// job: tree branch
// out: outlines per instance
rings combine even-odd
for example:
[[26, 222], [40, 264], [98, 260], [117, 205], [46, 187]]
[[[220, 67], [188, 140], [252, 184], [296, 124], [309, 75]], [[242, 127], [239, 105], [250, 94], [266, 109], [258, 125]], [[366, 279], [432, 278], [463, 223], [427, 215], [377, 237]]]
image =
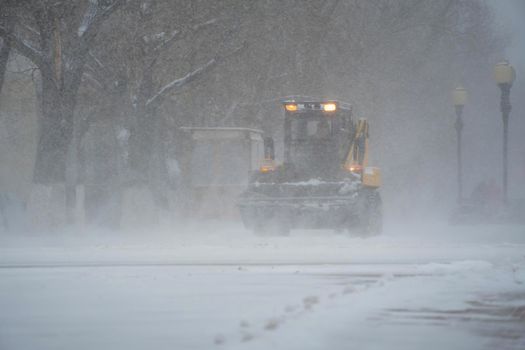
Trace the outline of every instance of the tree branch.
[[175, 30], [171, 32], [169, 37], [164, 40], [153, 48], [153, 51], [156, 52], [160, 51], [171, 43], [176, 40], [184, 39], [188, 34], [197, 32], [200, 30], [204, 29], [217, 23], [219, 19], [214, 18], [207, 21], [190, 26], [189, 29], [183, 30]]
[[[0, 36], [0, 93], [3, 86], [7, 64], [9, 59], [11, 48], [11, 42], [2, 36]], [[5, 27], [5, 31], [8, 33], [12, 33], [14, 26], [14, 21], [12, 16], [8, 15], [3, 15], [0, 19], [4, 23], [2, 23]]]
[[174, 90], [183, 86], [198, 78], [208, 71], [212, 69], [217, 63], [217, 58], [213, 58], [207, 62], [207, 63], [182, 77], [174, 80], [163, 87], [152, 97], [145, 103], [147, 107], [153, 106], [158, 100], [166, 96], [166, 95]]
[[22, 55], [26, 57], [32, 61], [36, 66], [43, 67], [44, 63], [42, 52], [33, 47], [29, 43], [24, 40], [19, 38], [14, 34], [10, 32], [4, 27], [0, 26], [0, 37], [4, 38], [10, 45]]
[[104, 7], [100, 5], [98, 0], [90, 0], [87, 8], [85, 12], [82, 20], [79, 26], [77, 33], [79, 37], [89, 41], [96, 35], [96, 28], [106, 19], [121, 6], [125, 3], [125, 0], [114, 0], [112, 4], [108, 6]]
[[168, 38], [164, 40], [153, 48], [153, 51], [156, 52], [160, 51], [173, 41], [179, 36], [180, 36], [181, 32], [176, 30], [175, 30], [171, 32], [169, 37]]
[[85, 70], [83, 73], [83, 77], [90, 81], [95, 82], [99, 88], [103, 89], [107, 93], [112, 93], [111, 88], [113, 80], [113, 76], [112, 72], [109, 72], [105, 69], [100, 67], [97, 62], [97, 67], [93, 67], [92, 65], [88, 64], [85, 65]]
[[105, 69], [105, 67], [103, 63], [91, 52], [93, 51], [89, 51], [88, 56], [96, 63], [99, 68], [104, 69]]
[[195, 31], [197, 31], [204, 28], [217, 23], [218, 21], [218, 19], [216, 17], [205, 22], [196, 24], [192, 26], [192, 30]]
[[174, 80], [162, 87], [157, 93], [147, 100], [146, 105], [147, 108], [156, 108], [162, 102], [161, 100], [167, 95], [186, 85], [199, 78], [203, 75], [211, 70], [220, 63], [243, 50], [248, 46], [244, 42], [243, 45], [235, 49], [228, 54], [224, 55], [217, 55], [213, 58], [203, 65], [182, 77]]
[[92, 83], [96, 88], [96, 90], [100, 89], [104, 89], [104, 86], [99, 80], [89, 73], [85, 71], [84, 73], [83, 71], [83, 78], [88, 81]]

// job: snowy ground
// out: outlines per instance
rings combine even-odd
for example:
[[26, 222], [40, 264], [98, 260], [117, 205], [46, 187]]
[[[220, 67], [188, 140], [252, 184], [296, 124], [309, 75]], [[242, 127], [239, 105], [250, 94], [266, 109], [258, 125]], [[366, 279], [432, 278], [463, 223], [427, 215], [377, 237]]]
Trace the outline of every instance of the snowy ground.
[[384, 235], [368, 239], [353, 238], [320, 231], [294, 231], [291, 237], [255, 237], [234, 224], [194, 225], [165, 232], [99, 233], [77, 231], [47, 236], [0, 236], [0, 349], [305, 349], [525, 349], [525, 226], [454, 227], [432, 224], [387, 227]]

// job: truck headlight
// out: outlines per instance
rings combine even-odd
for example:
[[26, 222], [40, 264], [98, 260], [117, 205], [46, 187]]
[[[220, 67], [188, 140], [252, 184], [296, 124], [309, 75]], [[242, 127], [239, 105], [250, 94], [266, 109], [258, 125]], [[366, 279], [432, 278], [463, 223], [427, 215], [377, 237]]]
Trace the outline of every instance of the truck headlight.
[[337, 107], [335, 103], [325, 103], [327, 104], [322, 104], [322, 107], [323, 111], [328, 112], [332, 112], [336, 111]]

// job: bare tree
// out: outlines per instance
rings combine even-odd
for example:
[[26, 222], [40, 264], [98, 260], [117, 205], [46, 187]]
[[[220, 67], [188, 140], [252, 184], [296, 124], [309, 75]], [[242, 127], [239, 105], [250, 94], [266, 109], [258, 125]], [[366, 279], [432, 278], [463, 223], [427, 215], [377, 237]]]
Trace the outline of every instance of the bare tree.
[[62, 183], [65, 181], [67, 152], [73, 135], [73, 118], [79, 88], [89, 50], [95, 39], [102, 23], [117, 9], [123, 4], [124, 0], [102, 1], [95, 0], [77, 1], [34, 1], [26, 0], [17, 9], [15, 30], [11, 32], [5, 27], [0, 27], [0, 36], [11, 44], [16, 51], [31, 60], [39, 69], [42, 83], [41, 118], [39, 122], [39, 139], [34, 174], [34, 182], [44, 184]]
[[[14, 24], [14, 16], [13, 14], [14, 4], [12, 1], [8, 1], [4, 0], [1, 5], [2, 10], [0, 14], [0, 26], [7, 34], [11, 34], [13, 32]], [[0, 93], [1, 93], [4, 82], [7, 65], [9, 58], [11, 50], [11, 42], [7, 37], [8, 35], [5, 37], [0, 37]]]
[[154, 194], [158, 204], [166, 206], [165, 189], [167, 182], [166, 156], [165, 151], [166, 135], [165, 120], [159, 112], [165, 101], [184, 89], [210, 75], [214, 68], [236, 55], [246, 47], [245, 43], [233, 39], [236, 28], [231, 18], [224, 9], [216, 5], [208, 5], [206, 10], [196, 10], [194, 3], [163, 1], [141, 0], [129, 4], [126, 18], [121, 16], [119, 25], [110, 27], [106, 39], [113, 42], [112, 47], [99, 46], [90, 53], [84, 76], [85, 83], [95, 90], [102, 91], [112, 99], [109, 104], [119, 101], [120, 105], [115, 111], [115, 115], [125, 111], [129, 114], [120, 120], [129, 133], [128, 163], [130, 172], [126, 179], [148, 185]]

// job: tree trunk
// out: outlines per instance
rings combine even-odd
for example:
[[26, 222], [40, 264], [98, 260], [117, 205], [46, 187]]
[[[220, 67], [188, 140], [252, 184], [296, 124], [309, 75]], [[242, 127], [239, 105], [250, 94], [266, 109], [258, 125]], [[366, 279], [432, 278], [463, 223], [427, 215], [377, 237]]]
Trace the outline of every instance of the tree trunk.
[[152, 163], [150, 167], [150, 187], [157, 205], [161, 208], [168, 210], [169, 208], [169, 196], [167, 195], [169, 187], [169, 176], [166, 162], [167, 158], [166, 146], [165, 139], [166, 135], [165, 130], [165, 126], [162, 119], [158, 116], [156, 116], [154, 124], [153, 156]]
[[[0, 38], [0, 94], [3, 87], [6, 69], [11, 49], [11, 44], [8, 40], [4, 38]], [[14, 25], [13, 17], [9, 13], [0, 15], [0, 25], [5, 27], [7, 32], [10, 33], [12, 32]]]
[[151, 160], [153, 150], [154, 136], [154, 124], [152, 116], [144, 112], [138, 111], [136, 117], [135, 124], [131, 131], [129, 142], [129, 165], [135, 181], [147, 183], [149, 180]]
[[1, 93], [4, 82], [5, 75], [7, 64], [9, 58], [10, 50], [11, 48], [9, 44], [7, 44], [5, 40], [4, 41], [1, 45], [0, 52], [0, 93]]
[[168, 177], [166, 163], [166, 158], [161, 121], [159, 117], [156, 113], [143, 112], [145, 113], [137, 115], [136, 124], [132, 131], [130, 138], [129, 150], [130, 168], [134, 176], [134, 180], [147, 186], [151, 192], [157, 205], [162, 208], [167, 209], [168, 201], [166, 194], [168, 183]]
[[42, 115], [39, 123], [38, 142], [35, 167], [34, 170], [34, 183], [48, 185], [52, 184], [65, 183], [66, 175], [67, 154], [73, 135], [73, 118], [75, 101], [69, 98], [70, 94], [56, 89], [55, 82], [42, 76]]

